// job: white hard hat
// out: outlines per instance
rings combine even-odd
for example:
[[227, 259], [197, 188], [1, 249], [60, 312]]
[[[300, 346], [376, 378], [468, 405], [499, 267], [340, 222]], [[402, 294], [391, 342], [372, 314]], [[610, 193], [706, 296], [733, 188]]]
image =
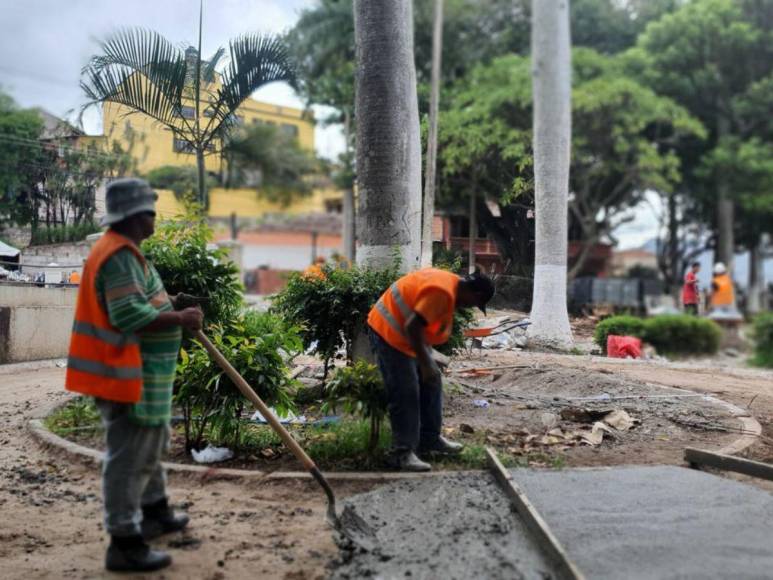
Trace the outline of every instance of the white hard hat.
[[723, 262], [718, 262], [714, 265], [713, 272], [714, 274], [719, 275], [725, 274], [727, 270], [726, 271], [726, 267]]

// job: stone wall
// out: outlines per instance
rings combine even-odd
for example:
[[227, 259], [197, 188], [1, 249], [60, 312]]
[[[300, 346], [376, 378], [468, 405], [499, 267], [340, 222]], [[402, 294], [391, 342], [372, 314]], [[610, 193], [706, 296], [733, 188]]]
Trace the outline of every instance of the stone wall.
[[77, 292], [77, 288], [61, 287], [38, 287], [26, 284], [1, 283], [0, 288], [0, 364], [25, 361], [66, 357], [68, 348]]
[[50, 263], [54, 262], [61, 266], [67, 266], [80, 271], [83, 261], [87, 258], [92, 244], [87, 241], [81, 241], [79, 242], [31, 246], [22, 250], [21, 260], [22, 264], [33, 266], [45, 266]]

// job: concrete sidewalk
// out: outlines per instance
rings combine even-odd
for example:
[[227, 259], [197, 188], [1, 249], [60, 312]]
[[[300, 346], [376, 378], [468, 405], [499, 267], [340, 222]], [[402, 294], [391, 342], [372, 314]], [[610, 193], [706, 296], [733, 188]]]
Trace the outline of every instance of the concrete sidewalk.
[[569, 470], [548, 472], [520, 469], [512, 471], [516, 482], [522, 487], [579, 568], [590, 578], [628, 579], [665, 578], [770, 578], [773, 574], [773, 495], [752, 486], [711, 474], [680, 467], [649, 466], [607, 469]]

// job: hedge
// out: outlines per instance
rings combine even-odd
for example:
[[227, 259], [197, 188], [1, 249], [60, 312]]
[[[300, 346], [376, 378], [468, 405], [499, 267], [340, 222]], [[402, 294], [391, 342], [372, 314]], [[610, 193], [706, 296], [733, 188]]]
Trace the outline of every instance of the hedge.
[[660, 354], [677, 355], [713, 354], [718, 350], [721, 337], [721, 329], [716, 323], [708, 319], [689, 315], [678, 314], [674, 315], [661, 315], [646, 319], [629, 316], [614, 316], [601, 321], [595, 329], [594, 338], [597, 345], [606, 351], [607, 335], [635, 336], [652, 345]]
[[759, 366], [773, 368], [773, 312], [768, 312], [758, 315], [753, 322], [753, 336], [755, 344], [754, 356], [752, 360], [753, 364]]

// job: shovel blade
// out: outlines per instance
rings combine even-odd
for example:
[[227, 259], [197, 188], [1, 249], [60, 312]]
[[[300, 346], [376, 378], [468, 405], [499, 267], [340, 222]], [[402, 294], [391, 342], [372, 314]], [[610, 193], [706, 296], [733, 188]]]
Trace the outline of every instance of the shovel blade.
[[339, 544], [343, 547], [356, 547], [368, 552], [374, 551], [379, 545], [375, 530], [349, 505], [345, 505], [340, 517], [336, 514], [334, 506], [329, 506], [327, 515], [327, 519], [330, 525], [337, 531], [340, 536], [340, 540]]

